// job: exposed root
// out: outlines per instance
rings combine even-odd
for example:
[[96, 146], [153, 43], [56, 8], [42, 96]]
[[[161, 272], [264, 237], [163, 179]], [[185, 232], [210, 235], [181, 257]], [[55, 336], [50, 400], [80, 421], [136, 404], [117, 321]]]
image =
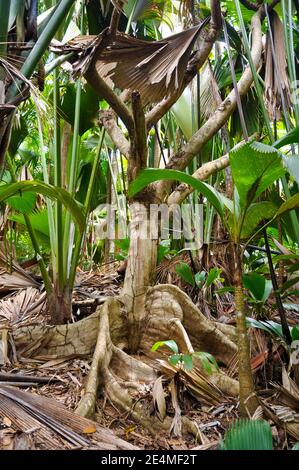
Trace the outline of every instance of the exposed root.
[[76, 413], [85, 417], [93, 417], [95, 409], [97, 391], [100, 378], [102, 378], [102, 374], [108, 367], [111, 359], [112, 351], [112, 346], [109, 329], [109, 307], [112, 300], [108, 300], [101, 309], [99, 322], [98, 337], [86, 386], [84, 395], [79, 404], [76, 410]]
[[[172, 429], [173, 419], [168, 416], [162, 421], [153, 414], [153, 410], [148, 398], [148, 393], [156, 379], [158, 373], [156, 369], [162, 368], [162, 373], [177, 375], [178, 371], [174, 368], [167, 371], [168, 362], [164, 360], [154, 366], [153, 355], [150, 351], [150, 344], [164, 337], [162, 335], [167, 332], [167, 337], [175, 340], [179, 346], [181, 351], [190, 353], [194, 352], [193, 346], [181, 321], [184, 317], [184, 311], [187, 307], [190, 313], [190, 306], [184, 295], [180, 296], [181, 292], [177, 289], [168, 289], [168, 286], [161, 286], [161, 290], [153, 288], [149, 290], [147, 306], [147, 320], [143, 328], [140, 350], [145, 354], [136, 358], [129, 355], [115, 345], [113, 335], [109, 328], [109, 309], [115, 305], [115, 301], [106, 302], [100, 313], [100, 328], [89, 377], [85, 390], [85, 394], [76, 410], [78, 414], [90, 417], [94, 414], [99, 379], [106, 397], [116, 406], [154, 433], [162, 429], [168, 432]], [[225, 395], [238, 395], [238, 383], [223, 373], [215, 372], [208, 376], [201, 366], [201, 361], [195, 362], [195, 370], [189, 373], [184, 372], [181, 378], [189, 392], [201, 402], [217, 403], [225, 399]], [[189, 432], [197, 436], [198, 430], [197, 425], [185, 417], [181, 417], [181, 427], [183, 433]], [[209, 323], [194, 306], [193, 314], [199, 316], [205, 327], [215, 331], [215, 326]], [[216, 330], [224, 343], [224, 335]], [[150, 359], [151, 366], [145, 363]], [[233, 342], [232, 351], [234, 352], [235, 346]], [[115, 312], [111, 315], [115, 317]]]
[[[148, 289], [146, 308], [147, 314], [147, 321], [144, 327], [144, 335], [141, 341], [141, 350], [148, 351], [153, 343], [153, 338], [164, 339], [170, 339], [171, 332], [169, 328], [168, 320], [172, 318], [177, 318], [181, 321], [189, 336], [191, 342], [195, 350], [208, 352], [214, 355], [218, 362], [228, 365], [231, 360], [237, 352], [237, 345], [223, 333], [216, 323], [206, 318], [193, 303], [187, 295], [175, 286], [167, 284], [156, 286]], [[178, 339], [180, 348], [182, 352], [187, 352], [184, 342]]]
[[[61, 357], [66, 358], [94, 354], [88, 379], [85, 387], [84, 394], [76, 410], [79, 415], [86, 417], [94, 417], [98, 388], [100, 384], [103, 392], [111, 402], [154, 433], [161, 430], [171, 431], [173, 420], [169, 415], [162, 421], [155, 415], [152, 400], [149, 395], [155, 381], [161, 371], [170, 381], [175, 375], [200, 403], [216, 404], [226, 400], [228, 396], [238, 396], [238, 383], [223, 373], [216, 370], [210, 375], [202, 368], [201, 361], [194, 358], [195, 367], [191, 372], [180, 371], [169, 364], [162, 349], [159, 353], [151, 353], [151, 347], [154, 342], [165, 339], [175, 339], [182, 353], [191, 353], [195, 351], [204, 351], [212, 353], [221, 364], [228, 364], [237, 351], [236, 345], [214, 322], [207, 319], [184, 293], [174, 286], [168, 285], [161, 285], [148, 289], [141, 328], [141, 339], [138, 356], [129, 355], [124, 351], [128, 349], [128, 319], [121, 298], [109, 298], [95, 313], [79, 322], [69, 325], [24, 327], [14, 332], [14, 340], [20, 355], [47, 359]], [[196, 424], [183, 415], [180, 426], [183, 433], [199, 434]], [[229, 328], [229, 332], [233, 337], [234, 331]]]
[[83, 357], [92, 354], [94, 349], [97, 338], [99, 323], [99, 310], [93, 314], [76, 323], [64, 325], [50, 326], [52, 325], [33, 325], [14, 329], [12, 333], [19, 357], [33, 357], [37, 359], [48, 360], [63, 357], [69, 358], [76, 357]]

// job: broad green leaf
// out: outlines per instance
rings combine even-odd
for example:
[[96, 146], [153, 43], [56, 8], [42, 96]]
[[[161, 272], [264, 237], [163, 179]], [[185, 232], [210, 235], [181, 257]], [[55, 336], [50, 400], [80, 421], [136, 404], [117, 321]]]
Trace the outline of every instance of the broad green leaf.
[[[78, 174], [78, 181], [77, 185], [78, 189], [76, 193], [76, 200], [83, 204], [85, 203], [86, 197], [90, 183], [91, 173], [92, 175], [92, 169], [96, 156], [91, 150], [97, 146], [97, 142], [89, 141], [80, 146], [80, 162]], [[108, 162], [105, 160], [101, 160], [96, 171], [96, 175], [95, 179], [89, 208], [90, 212], [96, 209], [101, 204], [105, 203], [107, 199], [107, 178]]]
[[248, 239], [252, 235], [259, 224], [265, 220], [269, 220], [274, 216], [277, 211], [277, 207], [274, 203], [267, 201], [252, 203], [247, 210], [241, 232], [241, 239]]
[[151, 349], [152, 352], [154, 352], [159, 348], [161, 347], [166, 346], [172, 350], [174, 354], [179, 354], [178, 346], [176, 342], [173, 340], [166, 340], [164, 341], [159, 341], [154, 344]]
[[115, 240], [114, 242], [117, 247], [124, 252], [128, 253], [129, 247], [130, 246], [130, 242], [129, 238], [125, 238], [123, 239]]
[[194, 277], [196, 285], [200, 290], [203, 286], [205, 281], [206, 276], [206, 272], [204, 271], [200, 272], [202, 273], [196, 273]]
[[128, 18], [131, 17], [132, 21], [136, 21], [139, 17], [141, 17], [144, 12], [154, 3], [153, 0], [128, 0], [124, 6], [124, 9], [123, 9], [125, 13]]
[[283, 334], [281, 325], [279, 324], [269, 320], [265, 321], [259, 321], [252, 318], [247, 317], [246, 320], [247, 326], [250, 327], [257, 328], [267, 332], [277, 338], [284, 339], [284, 335]]
[[180, 361], [181, 363], [182, 355], [180, 354], [172, 354], [174, 355], [170, 356], [169, 361], [172, 365], [176, 366]]
[[[99, 97], [95, 92], [90, 85], [86, 85], [86, 87], [81, 90], [80, 122], [80, 127], [79, 132], [81, 136], [89, 129], [94, 126], [94, 122], [98, 114], [99, 106]], [[75, 116], [76, 89], [74, 84], [68, 84], [62, 97], [61, 110], [62, 115], [66, 121], [70, 123], [73, 127]]]
[[261, 301], [264, 295], [266, 283], [266, 281], [265, 277], [255, 272], [254, 272], [247, 274], [243, 274], [242, 278], [244, 287], [251, 293], [256, 300]]
[[262, 299], [263, 302], [265, 302], [269, 297], [273, 289], [272, 281], [267, 279], [266, 278], [266, 283], [265, 288], [264, 295]]
[[160, 264], [161, 262], [164, 258], [169, 252], [169, 246], [162, 245], [160, 244], [158, 248], [157, 259], [157, 264]]
[[181, 360], [185, 369], [185, 370], [189, 371], [192, 370], [193, 366], [193, 360], [191, 355], [189, 354], [183, 354]]
[[292, 196], [285, 202], [281, 205], [275, 216], [276, 217], [278, 217], [291, 210], [299, 208], [299, 193], [298, 193], [293, 196]]
[[242, 208], [246, 207], [252, 202], [269, 186], [276, 180], [284, 174], [285, 170], [282, 164], [280, 152], [273, 147], [254, 141], [248, 141], [241, 143], [232, 149], [230, 153], [230, 163], [233, 179], [238, 191], [240, 198], [240, 205]]
[[36, 195], [33, 193], [29, 192], [27, 193], [21, 194], [17, 196], [13, 196], [9, 198], [5, 201], [7, 205], [11, 207], [13, 209], [21, 213], [28, 214], [32, 212], [35, 207], [36, 203]]
[[224, 209], [224, 202], [221, 194], [208, 184], [198, 180], [187, 174], [177, 170], [157, 169], [145, 169], [139, 173], [136, 179], [130, 185], [128, 193], [129, 197], [132, 197], [143, 189], [149, 184], [159, 180], [173, 180], [190, 185], [204, 195], [210, 203], [211, 203], [222, 218], [224, 214], [223, 207]]
[[212, 284], [220, 275], [222, 271], [221, 268], [219, 268], [213, 267], [209, 272], [206, 282], [206, 287], [209, 288]]
[[[41, 242], [48, 247], [50, 247], [50, 236], [49, 229], [48, 212], [47, 208], [43, 208], [45, 209], [28, 214], [28, 217], [30, 221], [31, 225]], [[8, 218], [13, 221], [18, 222], [17, 223], [26, 227], [26, 223], [23, 215], [17, 214], [11, 214]], [[63, 213], [63, 220], [65, 218]]]
[[194, 352], [193, 355], [199, 358], [202, 364], [203, 369], [210, 374], [212, 374], [213, 370], [213, 367], [217, 369], [215, 370], [219, 370], [219, 367], [215, 359], [211, 354], [204, 352]]
[[297, 127], [293, 129], [281, 138], [274, 143], [273, 146], [278, 149], [286, 145], [297, 143], [299, 142], [299, 127]]
[[194, 287], [195, 285], [195, 280], [194, 275], [192, 270], [188, 264], [183, 262], [181, 262], [177, 264], [175, 268], [176, 273], [179, 274], [182, 279], [189, 284]]
[[83, 231], [85, 227], [85, 218], [84, 211], [65, 189], [56, 187], [42, 182], [32, 180], [34, 181], [24, 181], [2, 185], [0, 188], [0, 202], [5, 202], [9, 198], [13, 196], [20, 195], [21, 198], [22, 193], [31, 193], [40, 194], [53, 200], [60, 201], [71, 214], [78, 225], [79, 230]]

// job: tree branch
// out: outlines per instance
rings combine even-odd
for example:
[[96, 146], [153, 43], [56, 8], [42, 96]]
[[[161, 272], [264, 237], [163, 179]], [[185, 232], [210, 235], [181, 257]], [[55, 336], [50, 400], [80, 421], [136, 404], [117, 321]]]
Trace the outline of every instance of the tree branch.
[[[208, 162], [204, 164], [198, 169], [196, 171], [192, 176], [198, 180], [202, 181], [221, 170], [229, 166], [229, 155], [225, 153], [225, 155], [213, 161]], [[187, 185], [189, 184], [182, 183], [171, 193], [167, 200], [168, 205], [176, 204], [180, 204], [190, 193], [194, 191], [194, 187]]]
[[181, 95], [188, 84], [192, 81], [199, 69], [204, 63], [207, 60], [222, 24], [220, 4], [218, 0], [212, 0], [211, 5], [211, 18], [209, 30], [206, 38], [205, 38], [201, 47], [192, 58], [189, 62], [186, 71], [182, 87], [175, 93], [169, 96], [156, 105], [152, 110], [147, 113], [146, 118], [146, 123], [148, 131], [153, 126], [161, 119], [177, 100]]
[[97, 94], [102, 98], [106, 100], [111, 107], [120, 118], [128, 129], [129, 133], [133, 132], [134, 127], [134, 123], [133, 118], [130, 112], [126, 106], [123, 102], [114, 92], [108, 84], [101, 78], [97, 72], [96, 67], [96, 61], [92, 60], [91, 64], [85, 74], [85, 77], [88, 82], [94, 89]]
[[128, 159], [130, 154], [130, 144], [129, 142], [120, 128], [117, 124], [116, 120], [116, 116], [114, 112], [110, 109], [108, 110], [104, 110], [100, 115], [100, 120], [114, 144], [124, 156]]
[[[236, 107], [236, 94], [233, 89], [213, 114], [178, 153], [172, 156], [166, 168], [182, 170], [189, 164], [194, 156], [198, 154], [207, 141], [211, 139], [225, 123]], [[262, 13], [260, 9], [252, 18], [251, 22], [252, 32], [252, 50], [251, 52], [254, 65], [257, 69], [261, 60], [262, 50], [262, 40], [261, 17]], [[253, 78], [249, 64], [242, 75], [238, 83], [238, 89], [240, 96], [246, 95], [253, 81]], [[164, 198], [171, 183], [164, 181], [160, 181], [157, 188], [160, 198]]]

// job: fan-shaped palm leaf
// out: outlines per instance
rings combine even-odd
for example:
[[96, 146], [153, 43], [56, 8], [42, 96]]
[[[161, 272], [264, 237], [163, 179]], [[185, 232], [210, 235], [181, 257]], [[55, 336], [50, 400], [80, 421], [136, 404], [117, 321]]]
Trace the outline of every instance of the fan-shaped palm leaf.
[[112, 80], [115, 86], [121, 89], [136, 90], [141, 94], [143, 104], [158, 102], [181, 87], [185, 70], [195, 42], [202, 29], [208, 22], [209, 18], [199, 25], [159, 41], [148, 41], [140, 40], [119, 32], [111, 44], [103, 48], [103, 38], [106, 37], [107, 31], [96, 37], [79, 37], [69, 43], [67, 47], [55, 48], [57, 52], [76, 51], [80, 54], [73, 67], [74, 75], [84, 74], [94, 59], [97, 73], [105, 80]]

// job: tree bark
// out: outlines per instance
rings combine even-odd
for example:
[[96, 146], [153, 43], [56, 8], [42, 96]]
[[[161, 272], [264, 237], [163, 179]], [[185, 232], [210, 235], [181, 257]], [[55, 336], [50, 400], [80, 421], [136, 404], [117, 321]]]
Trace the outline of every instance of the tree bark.
[[235, 243], [233, 252], [234, 256], [234, 264], [235, 274], [234, 278], [235, 294], [235, 304], [237, 316], [238, 357], [239, 385], [240, 409], [240, 413], [243, 418], [251, 417], [256, 410], [259, 404], [255, 391], [251, 367], [250, 352], [250, 347], [246, 323], [246, 318], [244, 302], [244, 295], [242, 281], [242, 262], [240, 254], [240, 246]]

